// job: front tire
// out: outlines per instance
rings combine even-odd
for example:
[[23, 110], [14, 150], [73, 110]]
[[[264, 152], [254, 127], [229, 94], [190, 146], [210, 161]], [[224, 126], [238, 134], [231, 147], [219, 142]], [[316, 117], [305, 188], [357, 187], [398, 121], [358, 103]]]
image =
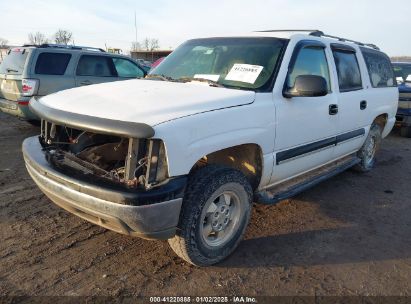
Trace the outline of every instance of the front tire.
[[382, 137], [382, 131], [380, 126], [376, 124], [373, 124], [370, 129], [369, 133], [363, 145], [359, 151], [358, 150], [357, 156], [361, 159], [360, 163], [355, 166], [354, 169], [359, 172], [367, 172], [371, 170], [374, 166], [376, 161], [376, 154], [379, 149], [381, 143]]
[[240, 171], [220, 166], [211, 165], [198, 170], [190, 178], [184, 199], [178, 228], [176, 236], [168, 241], [170, 246], [179, 257], [196, 266], [208, 266], [220, 262], [231, 254], [242, 239], [250, 218], [252, 199], [252, 189], [246, 178]]

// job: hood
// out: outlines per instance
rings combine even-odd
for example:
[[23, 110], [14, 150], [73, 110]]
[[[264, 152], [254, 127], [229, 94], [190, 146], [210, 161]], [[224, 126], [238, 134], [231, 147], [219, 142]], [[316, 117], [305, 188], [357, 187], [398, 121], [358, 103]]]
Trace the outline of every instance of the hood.
[[411, 83], [409, 82], [404, 82], [406, 83], [401, 83], [398, 87], [400, 93], [411, 93]]
[[143, 123], [152, 126], [171, 120], [204, 112], [253, 103], [256, 92], [215, 87], [211, 87], [206, 83], [195, 82], [181, 83], [151, 80], [132, 79], [132, 80], [122, 81], [100, 84], [66, 90], [40, 98], [41, 103], [52, 108], [68, 112], [116, 120]]

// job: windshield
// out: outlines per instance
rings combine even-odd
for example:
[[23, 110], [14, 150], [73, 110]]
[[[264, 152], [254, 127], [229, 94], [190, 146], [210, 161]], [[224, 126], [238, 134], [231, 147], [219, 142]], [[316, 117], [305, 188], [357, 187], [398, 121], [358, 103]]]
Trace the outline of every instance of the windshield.
[[9, 54], [5, 57], [3, 61], [0, 65], [0, 74], [13, 74], [18, 75], [22, 74], [24, 67], [28, 54], [29, 53], [27, 49], [21, 48], [14, 48], [12, 49], [11, 49]]
[[409, 64], [393, 64], [394, 72], [398, 82], [411, 82], [411, 63]]
[[223, 86], [235, 88], [255, 90], [262, 88], [270, 84], [283, 49], [287, 40], [272, 38], [259, 37], [257, 38], [214, 38], [190, 40], [179, 47], [172, 53], [157, 67], [150, 72], [149, 78], [157, 75], [161, 76], [165, 79], [177, 81], [182, 80], [198, 79], [207, 80]]

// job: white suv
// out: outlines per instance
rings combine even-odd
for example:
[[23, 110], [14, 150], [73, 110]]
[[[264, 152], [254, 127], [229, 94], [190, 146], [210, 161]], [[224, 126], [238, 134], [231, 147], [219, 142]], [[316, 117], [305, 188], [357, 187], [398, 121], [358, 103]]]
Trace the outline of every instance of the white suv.
[[360, 172], [372, 169], [380, 141], [389, 134], [395, 122], [398, 99], [398, 91], [389, 58], [375, 46], [326, 35], [319, 31], [264, 31], [236, 37], [224, 37], [189, 40], [178, 48], [144, 79], [101, 84], [68, 90], [30, 101], [30, 109], [42, 119], [41, 136], [24, 140], [23, 151], [28, 171], [43, 192], [58, 205], [87, 220], [120, 233], [152, 239], [169, 239], [169, 244], [180, 257], [195, 265], [210, 265], [220, 261], [232, 253], [242, 238], [250, 218], [252, 202], [274, 204], [354, 165]]

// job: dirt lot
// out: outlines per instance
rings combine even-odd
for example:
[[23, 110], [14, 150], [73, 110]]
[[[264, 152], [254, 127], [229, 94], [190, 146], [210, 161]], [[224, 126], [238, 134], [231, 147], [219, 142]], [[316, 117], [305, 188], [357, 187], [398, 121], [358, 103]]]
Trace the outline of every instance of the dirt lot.
[[113, 296], [186, 295], [411, 295], [411, 139], [404, 139], [394, 133], [384, 142], [376, 169], [370, 173], [362, 175], [348, 171], [294, 198], [272, 207], [256, 206], [245, 239], [234, 254], [222, 264], [208, 268], [196, 268], [185, 263], [174, 255], [165, 242], [156, 242], [126, 237], [90, 224], [53, 205], [32, 182], [24, 167], [20, 150], [22, 139], [39, 133], [39, 129], [0, 113], [0, 295], [109, 295]]

